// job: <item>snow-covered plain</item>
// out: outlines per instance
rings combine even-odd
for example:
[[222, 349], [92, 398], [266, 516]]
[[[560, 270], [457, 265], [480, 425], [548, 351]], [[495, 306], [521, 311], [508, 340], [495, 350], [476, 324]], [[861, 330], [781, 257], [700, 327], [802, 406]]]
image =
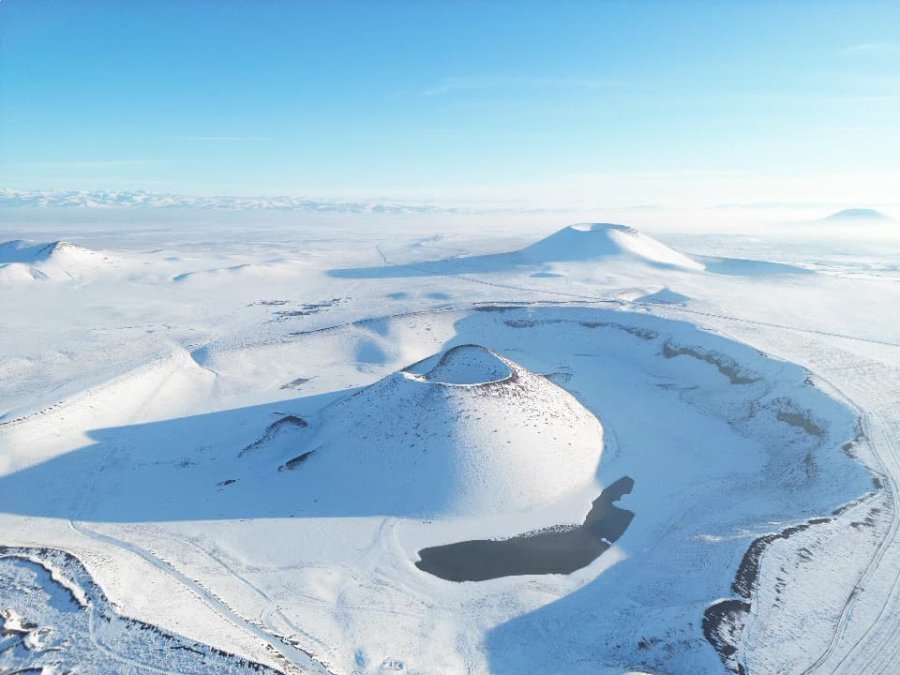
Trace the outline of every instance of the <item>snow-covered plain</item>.
[[[603, 223], [564, 227], [554, 218], [457, 218], [454, 225], [423, 214], [364, 214], [316, 225], [288, 214], [173, 211], [156, 221], [149, 211], [50, 210], [4, 210], [0, 272], [0, 543], [2, 614], [0, 669], [77, 665], [85, 672], [244, 672], [262, 665], [285, 672], [414, 673], [888, 672], [900, 657], [900, 554], [898, 500], [900, 412], [900, 238], [889, 230], [821, 233], [813, 225], [718, 236], [684, 232], [652, 237], [647, 231]], [[415, 566], [422, 548], [581, 524], [601, 489], [626, 476], [635, 483], [618, 504], [635, 515], [622, 536], [588, 565], [568, 575], [531, 575], [458, 583], [434, 577]], [[78, 632], [90, 614], [59, 606], [60, 587], [110, 620], [99, 639], [71, 638], [61, 653], [51, 651], [62, 629]]]

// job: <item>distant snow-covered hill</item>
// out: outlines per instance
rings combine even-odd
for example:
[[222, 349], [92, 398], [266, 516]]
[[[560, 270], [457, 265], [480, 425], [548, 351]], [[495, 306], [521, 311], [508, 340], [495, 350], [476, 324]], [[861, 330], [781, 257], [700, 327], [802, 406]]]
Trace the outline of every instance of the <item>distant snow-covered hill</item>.
[[83, 278], [115, 265], [115, 260], [97, 252], [65, 241], [37, 242], [22, 240], [15, 240], [0, 243], [0, 282], [25, 282], [39, 280], [65, 280]]
[[623, 258], [655, 265], [702, 271], [703, 265], [686, 255], [633, 228], [624, 225], [605, 223], [583, 223], [567, 227], [521, 250], [520, 254], [531, 260], [544, 262], [571, 261], [611, 258]]
[[834, 213], [821, 220], [829, 222], [842, 221], [884, 221], [891, 219], [884, 213], [875, 209], [867, 208], [849, 208]]
[[572, 278], [590, 276], [598, 271], [622, 273], [643, 279], [650, 271], [664, 273], [708, 273], [731, 276], [758, 276], [772, 274], [809, 273], [805, 269], [772, 262], [693, 255], [675, 249], [652, 237], [626, 225], [607, 223], [581, 223], [566, 227], [517, 251], [431, 260], [395, 265], [331, 270], [331, 276], [346, 278], [383, 278], [477, 274], [526, 273], [531, 278]]
[[82, 209], [147, 208], [225, 210], [253, 210], [359, 213], [388, 213], [395, 214], [410, 213], [455, 212], [463, 210], [450, 206], [442, 206], [431, 203], [402, 203], [384, 200], [359, 200], [319, 199], [286, 195], [266, 196], [241, 196], [227, 195], [209, 196], [157, 193], [138, 191], [71, 191], [37, 190], [28, 191], [0, 189], [0, 207], [17, 208], [69, 208]]

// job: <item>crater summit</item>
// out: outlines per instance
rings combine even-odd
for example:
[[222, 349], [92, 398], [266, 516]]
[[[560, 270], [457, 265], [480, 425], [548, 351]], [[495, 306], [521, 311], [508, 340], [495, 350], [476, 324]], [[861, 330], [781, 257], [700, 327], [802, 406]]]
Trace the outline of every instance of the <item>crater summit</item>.
[[382, 514], [435, 516], [488, 515], [524, 511], [550, 503], [593, 482], [603, 448], [603, 429], [596, 417], [559, 386], [483, 346], [463, 344], [399, 371], [360, 391], [330, 404], [297, 436], [303, 453], [283, 460], [282, 468], [292, 469], [290, 480], [320, 507], [339, 514]]
[[506, 361], [490, 350], [479, 345], [470, 344], [451, 348], [445, 352], [434, 367], [422, 376], [422, 380], [436, 384], [459, 385], [483, 385], [501, 382], [509, 379], [514, 375], [514, 371]]

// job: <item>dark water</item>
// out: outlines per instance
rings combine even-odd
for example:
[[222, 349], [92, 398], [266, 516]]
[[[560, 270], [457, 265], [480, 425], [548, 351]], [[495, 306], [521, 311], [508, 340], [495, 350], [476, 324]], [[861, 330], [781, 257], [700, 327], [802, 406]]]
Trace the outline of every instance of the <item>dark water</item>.
[[607, 487], [595, 501], [581, 526], [553, 528], [502, 540], [473, 540], [422, 549], [419, 553], [420, 559], [415, 565], [421, 570], [450, 581], [480, 581], [507, 576], [533, 574], [568, 574], [588, 565], [611, 546], [626, 531], [635, 514], [613, 504], [633, 489], [634, 480], [626, 476]]

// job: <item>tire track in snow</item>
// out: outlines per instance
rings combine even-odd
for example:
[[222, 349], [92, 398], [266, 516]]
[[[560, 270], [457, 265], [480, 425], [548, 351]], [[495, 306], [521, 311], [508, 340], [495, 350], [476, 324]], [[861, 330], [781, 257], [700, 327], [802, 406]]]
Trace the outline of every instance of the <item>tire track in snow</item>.
[[[900, 594], [900, 569], [898, 569], [889, 593], [885, 597], [878, 613], [868, 630], [857, 639], [846, 653], [834, 666], [831, 672], [837, 673], [850, 668], [849, 673], [892, 672], [891, 665], [896, 666], [895, 658], [900, 650], [900, 622], [888, 620], [889, 610], [897, 608], [892, 607]], [[842, 637], [852, 616], [852, 610], [865, 588], [865, 582], [877, 572], [887, 553], [898, 546], [898, 529], [900, 529], [900, 496], [897, 483], [894, 477], [900, 472], [900, 462], [895, 441], [891, 438], [887, 421], [878, 419], [885, 432], [881, 434], [886, 452], [880, 456], [889, 456], [893, 465], [890, 478], [890, 490], [894, 502], [892, 526], [889, 535], [884, 541], [884, 546], [879, 549], [877, 560], [867, 572], [867, 580], [855, 587], [842, 616], [837, 637]], [[840, 640], [835, 639], [823, 656], [806, 672], [810, 672], [825, 662], [834, 652]], [[886, 625], [892, 626], [890, 631], [885, 637], [872, 636], [878, 628]], [[860, 649], [872, 640], [878, 640], [878, 644], [869, 647], [865, 654], [861, 654]], [[861, 665], [856, 665], [857, 657], [867, 658]], [[873, 448], [878, 444], [873, 443]]]
[[[833, 635], [824, 652], [808, 667], [801, 674], [808, 675], [817, 671], [833, 656], [845, 636], [853, 614], [853, 609], [859, 600], [872, 577], [877, 573], [887, 553], [897, 542], [897, 536], [900, 520], [897, 516], [898, 505], [897, 483], [889, 467], [885, 467], [884, 477], [890, 484], [889, 490], [893, 502], [891, 526], [877, 548], [875, 553], [866, 566], [841, 609], [841, 613]], [[890, 592], [870, 628], [851, 645], [849, 651], [828, 671], [836, 674], [881, 621], [892, 598], [896, 595], [900, 581], [899, 573]], [[863, 427], [867, 437], [872, 439], [872, 425], [870, 416], [866, 414], [863, 418]], [[889, 437], [884, 436], [891, 449], [887, 450], [894, 456], [895, 451]], [[875, 450], [876, 443], [872, 442], [873, 451], [880, 458], [881, 454]], [[859, 673], [876, 672], [863, 669], [854, 671]]]
[[[196, 581], [188, 577], [172, 565], [141, 546], [91, 529], [74, 518], [69, 518], [69, 525], [73, 530], [93, 540], [103, 542], [128, 551], [136, 555], [186, 588], [225, 620], [242, 629], [249, 632], [266, 644], [268, 649], [277, 655], [276, 659], [288, 673], [314, 673], [318, 675], [331, 675], [329, 671], [310, 655], [299, 649], [282, 642], [245, 619], [230, 608], [226, 604]], [[76, 513], [84, 513], [90, 496], [95, 494], [95, 487], [104, 469], [109, 463], [117, 449], [113, 446], [100, 458], [88, 489], [84, 492]], [[163, 377], [153, 389], [142, 397], [142, 405], [137, 407], [129, 418], [133, 420], [143, 406], [159, 397], [168, 382], [169, 377]]]
[[[868, 468], [887, 482], [887, 490], [892, 500], [891, 525], [875, 552], [866, 565], [844, 603], [833, 634], [824, 652], [801, 673], [807, 675], [822, 670], [829, 673], [845, 672], [849, 675], [860, 673], [894, 673], [896, 663], [893, 659], [900, 653], [900, 622], [884, 620], [892, 613], [900, 615], [900, 607], [893, 606], [900, 602], [900, 564], [895, 563], [897, 570], [887, 572], [894, 575], [889, 591], [881, 602], [878, 614], [860, 636], [850, 646], [844, 645], [847, 650], [836, 664], [828, 665], [838, 652], [854, 618], [854, 610], [875, 576], [881, 572], [889, 552], [900, 554], [900, 496], [900, 456], [893, 430], [900, 427], [900, 415], [886, 415], [879, 402], [866, 400], [871, 392], [892, 394], [900, 381], [900, 372], [841, 348], [819, 344], [814, 351], [806, 349], [810, 363], [808, 370], [832, 390], [847, 405], [857, 412], [878, 466]], [[832, 379], [842, 371], [851, 372], [858, 382], [861, 372], [865, 376], [859, 392], [847, 393], [848, 386], [840, 386]], [[727, 319], [757, 326], [759, 322], [703, 312], [707, 316]], [[879, 643], [863, 653], [859, 650], [873, 639]], [[875, 634], [886, 626], [890, 629], [886, 637], [879, 637]], [[787, 327], [788, 329], [815, 335], [820, 333]], [[849, 338], [845, 335], [827, 334], [831, 337]], [[778, 325], [762, 323], [768, 327], [782, 328]], [[861, 664], [856, 662], [861, 658], [867, 660]]]
[[[887, 667], [870, 669], [878, 657], [886, 655], [882, 647], [896, 645], [900, 635], [900, 624], [885, 621], [891, 605], [900, 599], [900, 565], [895, 573], [890, 592], [885, 596], [878, 613], [860, 636], [849, 646], [843, 645], [847, 650], [837, 663], [828, 664], [838, 652], [852, 624], [855, 608], [875, 576], [882, 571], [887, 554], [900, 545], [900, 490], [898, 484], [900, 473], [900, 456], [891, 430], [897, 427], [881, 412], [872, 412], [876, 405], [867, 401], [863, 406], [860, 402], [868, 391], [891, 392], [890, 384], [900, 382], [897, 376], [885, 378], [885, 373], [894, 372], [881, 367], [875, 362], [840, 348], [829, 347], [824, 350], [820, 343], [812, 358], [813, 362], [818, 357], [822, 362], [811, 365], [809, 369], [847, 405], [856, 411], [875, 459], [880, 466], [868, 468], [887, 484], [886, 488], [892, 502], [890, 527], [861, 573], [844, 603], [832, 636], [822, 654], [801, 673], [807, 675], [822, 670], [829, 673], [847, 672], [851, 674], [864, 673], [894, 672], [890, 667], [892, 657], [900, 651], [900, 647], [887, 652], [887, 663], [884, 658], [879, 664]], [[860, 395], [851, 395], [832, 380], [835, 369], [831, 364], [840, 364], [842, 370], [866, 374], [866, 387]], [[890, 625], [890, 633], [880, 640], [879, 645], [863, 654], [858, 650], [868, 642], [876, 638], [875, 633], [885, 625]], [[857, 656], [868, 659], [861, 665], [854, 662]], [[828, 356], [822, 359], [823, 350]]]
[[[265, 591], [239, 572], [230, 564], [212, 551], [205, 549], [197, 543], [188, 539], [179, 539], [179, 543], [186, 543], [216, 563], [230, 576], [236, 579], [264, 600], [268, 607], [262, 621], [268, 631], [274, 634], [279, 632], [272, 621], [272, 615], [276, 616], [296, 635], [302, 636], [307, 640], [314, 643], [324, 651], [328, 647], [311, 634], [303, 630], [287, 617], [280, 608]], [[313, 653], [294, 644], [299, 650], [307, 654], [312, 659], [317, 660]], [[287, 636], [289, 640], [293, 636]]]
[[186, 674], [159, 668], [124, 656], [103, 644], [96, 636], [94, 625], [94, 617], [93, 604], [87, 608], [88, 614], [88, 629], [90, 642], [99, 650], [116, 660], [130, 665], [144, 671], [155, 673], [162, 675], [184, 675]]

